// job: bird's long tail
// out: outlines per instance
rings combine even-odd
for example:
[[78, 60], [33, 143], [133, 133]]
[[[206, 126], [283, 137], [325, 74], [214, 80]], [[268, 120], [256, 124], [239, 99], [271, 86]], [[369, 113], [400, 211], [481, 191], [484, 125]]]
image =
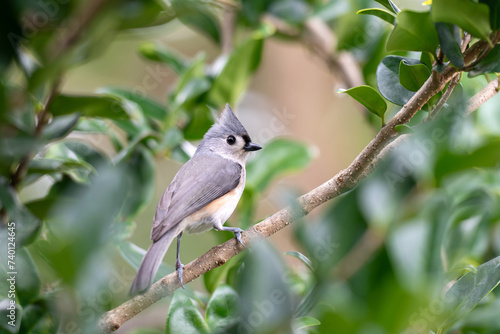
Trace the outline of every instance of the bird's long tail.
[[130, 289], [129, 295], [133, 296], [137, 294], [146, 292], [152, 284], [161, 262], [173, 239], [177, 236], [175, 232], [178, 232], [174, 229], [168, 232], [150, 246], [140, 266]]

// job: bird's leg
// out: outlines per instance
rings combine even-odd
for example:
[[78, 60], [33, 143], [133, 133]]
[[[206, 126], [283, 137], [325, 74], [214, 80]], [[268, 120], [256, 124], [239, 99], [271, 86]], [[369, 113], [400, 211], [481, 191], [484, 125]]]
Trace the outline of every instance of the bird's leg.
[[241, 236], [241, 232], [242, 234], [243, 230], [237, 227], [227, 227], [223, 226], [220, 222], [216, 222], [215, 224], [214, 222], [214, 229], [218, 231], [229, 231], [234, 233], [237, 240], [242, 246], [246, 248], [246, 247], [242, 241]]
[[183, 269], [184, 265], [181, 263], [179, 253], [180, 255], [180, 242], [182, 234], [182, 231], [177, 237], [177, 244], [176, 261], [175, 266], [182, 288], [185, 289], [185, 287], [183, 283], [183, 279], [182, 275], [183, 273]]

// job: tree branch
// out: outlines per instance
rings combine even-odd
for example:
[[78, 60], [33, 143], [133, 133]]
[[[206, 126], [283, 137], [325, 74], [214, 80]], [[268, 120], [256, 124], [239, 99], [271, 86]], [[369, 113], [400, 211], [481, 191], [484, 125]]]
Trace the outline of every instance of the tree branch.
[[499, 78], [496, 79], [487, 84], [482, 90], [477, 93], [468, 101], [466, 110], [466, 114], [470, 114], [474, 111], [478, 109], [480, 105], [481, 105], [500, 91], [499, 82]]
[[[281, 210], [245, 231], [242, 235], [243, 242], [249, 246], [260, 239], [268, 237], [287, 226], [299, 218], [305, 216], [314, 209], [329, 200], [355, 187], [373, 168], [379, 155], [397, 134], [395, 126], [407, 123], [424, 105], [433, 96], [444, 88], [446, 84], [455, 76], [458, 71], [455, 67], [449, 66], [442, 74], [434, 73], [408, 102], [377, 134], [348, 167], [323, 184], [308, 193], [297, 198], [296, 203]], [[102, 333], [108, 333], [116, 330], [125, 322], [160, 299], [172, 294], [180, 285], [175, 271], [154, 284], [148, 292], [127, 301], [118, 307], [105, 313], [100, 319], [99, 326]], [[214, 247], [206, 253], [188, 264], [184, 268], [184, 283], [188, 283], [207, 272], [222, 265], [232, 257], [245, 250], [234, 238], [224, 243]], [[466, 64], [472, 62], [487, 47], [487, 42], [479, 41], [466, 51], [464, 55]]]

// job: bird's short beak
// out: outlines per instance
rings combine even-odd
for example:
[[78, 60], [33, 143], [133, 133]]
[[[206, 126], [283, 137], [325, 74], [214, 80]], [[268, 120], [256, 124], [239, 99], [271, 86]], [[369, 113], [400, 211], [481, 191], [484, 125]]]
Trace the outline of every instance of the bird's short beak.
[[250, 142], [246, 144], [245, 145], [243, 148], [245, 151], [256, 151], [262, 149], [262, 147], [260, 145]]

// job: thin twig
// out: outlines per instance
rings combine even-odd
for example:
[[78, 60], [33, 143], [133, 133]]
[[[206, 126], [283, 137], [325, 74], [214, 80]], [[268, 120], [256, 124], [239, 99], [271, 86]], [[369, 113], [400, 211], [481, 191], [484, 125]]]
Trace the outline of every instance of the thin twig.
[[[54, 81], [52, 85], [45, 102], [43, 108], [37, 116], [37, 121], [36, 126], [34, 130], [34, 138], [38, 140], [41, 136], [44, 128], [48, 123], [50, 119], [51, 115], [50, 110], [50, 106], [59, 89], [61, 81], [60, 77]], [[24, 155], [21, 159], [15, 171], [11, 177], [11, 183], [10, 183], [13, 188], [17, 188], [22, 181], [26, 175], [28, 170], [29, 164], [37, 152], [31, 151]]]
[[434, 119], [439, 112], [445, 104], [451, 95], [453, 91], [456, 86], [460, 81], [460, 73], [456, 73], [452, 78], [449, 83], [448, 87], [434, 108], [430, 111], [428, 116], [427, 119], [430, 120]]
[[499, 83], [499, 78], [496, 79], [487, 84], [482, 90], [477, 93], [471, 98], [469, 100], [467, 104], [466, 110], [466, 114], [470, 114], [477, 109], [488, 100], [498, 93], [500, 92]]

